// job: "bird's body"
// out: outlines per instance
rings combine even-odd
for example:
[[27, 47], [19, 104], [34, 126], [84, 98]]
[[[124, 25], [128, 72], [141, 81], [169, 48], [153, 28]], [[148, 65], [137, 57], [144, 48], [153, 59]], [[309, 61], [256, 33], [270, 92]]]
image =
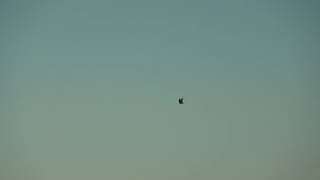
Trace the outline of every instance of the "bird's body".
[[178, 100], [179, 104], [184, 104], [183, 99], [183, 97], [180, 97]]

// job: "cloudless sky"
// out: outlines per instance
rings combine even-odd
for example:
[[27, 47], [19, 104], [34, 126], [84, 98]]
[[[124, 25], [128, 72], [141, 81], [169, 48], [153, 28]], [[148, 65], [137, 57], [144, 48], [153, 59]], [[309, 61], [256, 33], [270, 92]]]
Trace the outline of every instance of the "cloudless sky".
[[[0, 82], [1, 87], [0, 118], [0, 177], [4, 180], [72, 180], [102, 179], [115, 180], [207, 180], [211, 179], [228, 180], [312, 180], [320, 178], [319, 74], [319, 61], [320, 3], [312, 0], [167, 0], [75, 0], [33, 1], [12, 0], [0, 2]], [[176, 101], [179, 96], [185, 97], [185, 105], [179, 105]]]

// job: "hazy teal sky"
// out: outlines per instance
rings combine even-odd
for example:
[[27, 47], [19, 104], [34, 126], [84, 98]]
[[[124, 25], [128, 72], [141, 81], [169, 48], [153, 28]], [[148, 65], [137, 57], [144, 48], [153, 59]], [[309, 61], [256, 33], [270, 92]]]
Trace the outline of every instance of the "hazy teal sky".
[[[0, 177], [4, 180], [88, 180], [165, 180], [235, 180], [312, 180], [320, 178], [320, 149], [319, 94], [320, 20], [319, 2], [310, 0], [163, 0], [72, 0], [36, 1], [9, 0], [0, 2], [0, 72], [1, 92]], [[185, 96], [185, 105], [177, 105], [178, 96]]]

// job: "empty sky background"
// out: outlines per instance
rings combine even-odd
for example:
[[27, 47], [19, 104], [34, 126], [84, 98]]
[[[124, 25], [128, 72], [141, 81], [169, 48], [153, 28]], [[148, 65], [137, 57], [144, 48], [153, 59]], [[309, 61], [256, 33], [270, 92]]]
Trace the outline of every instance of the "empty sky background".
[[[15, 0], [3, 0], [0, 4], [0, 147], [0, 178], [4, 180], [107, 180], [262, 180], [314, 180], [320, 178], [319, 65], [320, 43], [320, 3], [315, 0], [160, 0], [33, 0], [29, 1]], [[176, 101], [179, 96], [185, 96], [185, 105], [179, 105]]]

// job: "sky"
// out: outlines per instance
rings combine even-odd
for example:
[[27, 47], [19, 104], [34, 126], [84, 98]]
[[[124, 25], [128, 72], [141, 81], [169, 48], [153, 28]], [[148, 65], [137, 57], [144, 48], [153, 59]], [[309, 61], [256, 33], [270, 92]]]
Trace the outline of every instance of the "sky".
[[[320, 178], [319, 70], [320, 40], [319, 2], [310, 0], [157, 0], [90, 0], [33, 0], [29, 1], [15, 0], [5, 0], [0, 3], [0, 151], [0, 178], [7, 180], [84, 180], [88, 179], [131, 180], [206, 180], [210, 179], [229, 180], [312, 180]], [[182, 95], [186, 103], [180, 106], [176, 99]]]

